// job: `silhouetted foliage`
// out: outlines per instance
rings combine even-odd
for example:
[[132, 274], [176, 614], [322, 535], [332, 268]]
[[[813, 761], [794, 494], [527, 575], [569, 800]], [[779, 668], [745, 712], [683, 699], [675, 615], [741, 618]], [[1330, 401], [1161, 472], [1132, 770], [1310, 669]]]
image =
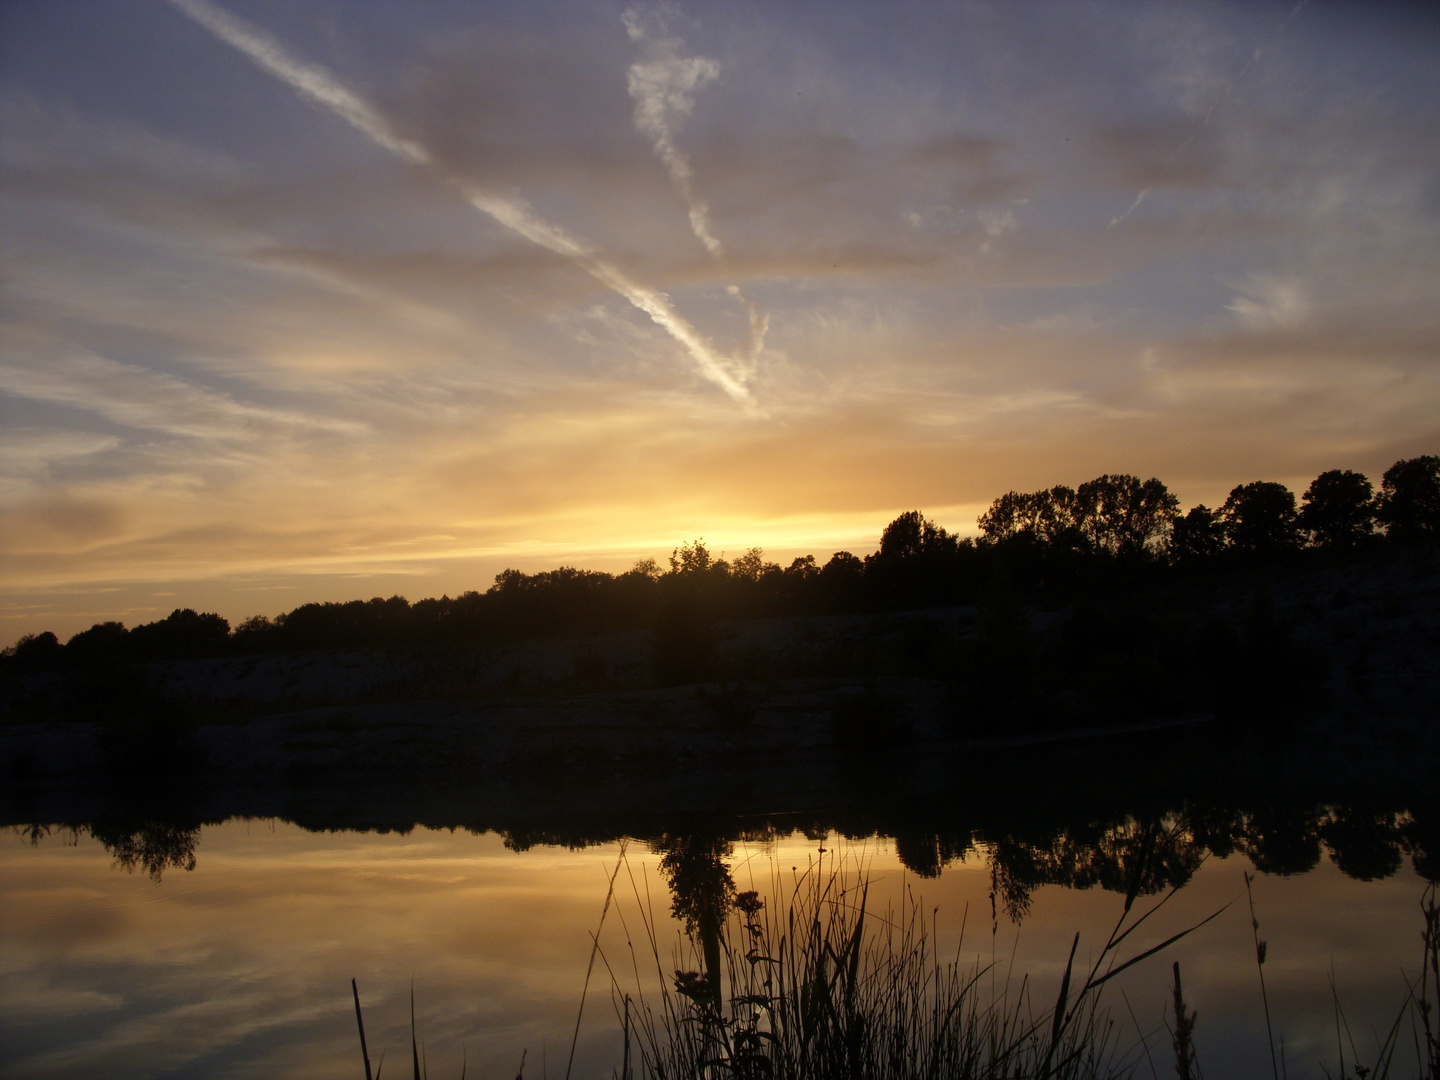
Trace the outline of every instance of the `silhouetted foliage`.
[[165, 659], [212, 655], [225, 651], [230, 632], [228, 621], [217, 614], [201, 614], [189, 608], [176, 610], [164, 620], [139, 626], [129, 632], [130, 651], [137, 657]]
[[1364, 475], [1348, 470], [1329, 470], [1316, 478], [1302, 497], [1299, 522], [1317, 544], [1328, 547], [1351, 546], [1369, 537], [1374, 530], [1375, 512], [1373, 486]]
[[952, 550], [955, 540], [943, 529], [917, 511], [908, 511], [900, 515], [885, 527], [880, 538], [879, 557], [889, 559], [913, 558], [926, 554], [933, 554]]
[[7, 651], [17, 669], [28, 671], [36, 671], [49, 670], [59, 666], [63, 658], [63, 648], [54, 632], [46, 631], [39, 634], [24, 635]]
[[1377, 517], [1387, 528], [1389, 535], [1403, 541], [1432, 540], [1440, 536], [1440, 456], [1425, 455], [1396, 462], [1384, 473]]
[[1257, 481], [1235, 487], [1229, 494], [1218, 515], [1230, 545], [1240, 551], [1268, 554], [1291, 550], [1299, 545], [1298, 518], [1294, 494], [1281, 483]]
[[1285, 876], [1308, 872], [1317, 866], [1321, 857], [1318, 814], [1313, 810], [1307, 811], [1295, 808], [1276, 808], [1259, 811], [1250, 821], [1241, 846], [1257, 869], [1263, 872]]
[[1077, 526], [1092, 550], [1115, 556], [1135, 557], [1152, 554], [1162, 550], [1178, 515], [1179, 501], [1158, 479], [1141, 480], [1136, 476], [1107, 474], [1083, 484], [1077, 489], [1075, 502]]
[[724, 859], [732, 852], [728, 841], [716, 836], [687, 834], [666, 834], [653, 841], [654, 850], [661, 854], [660, 869], [671, 889], [673, 914], [684, 921], [688, 930], [693, 932], [707, 918], [719, 925], [735, 895], [735, 885]]
[[1323, 825], [1320, 833], [1331, 853], [1331, 858], [1347, 876], [1367, 881], [1391, 877], [1402, 866], [1401, 833], [1395, 815], [1370, 812], [1347, 807]]
[[142, 869], [157, 885], [167, 869], [194, 871], [197, 862], [196, 849], [199, 837], [199, 826], [178, 824], [165, 820], [148, 820], [140, 823], [121, 821], [102, 821], [91, 825], [90, 832], [127, 872]]
[[1009, 492], [994, 501], [989, 509], [980, 516], [978, 523], [984, 541], [993, 544], [1009, 541], [1020, 541], [1051, 547], [1074, 547], [1081, 538], [1076, 516], [1076, 492], [1069, 487], [1057, 486], [1046, 490], [1030, 493]]
[[93, 625], [90, 629], [77, 633], [65, 645], [66, 657], [81, 664], [112, 662], [125, 658], [128, 651], [128, 635], [123, 623], [116, 621], [107, 621]]
[[1227, 543], [1226, 530], [1217, 513], [1204, 505], [1199, 504], [1174, 521], [1169, 544], [1170, 558], [1178, 564], [1186, 566], [1202, 564], [1211, 560], [1225, 549]]
[[[100, 622], [61, 645], [53, 634], [28, 635], [0, 654], [0, 673], [86, 672], [231, 654], [343, 648], [420, 647], [436, 643], [645, 630], [655, 633], [655, 676], [665, 683], [716, 677], [712, 661], [723, 620], [770, 616], [880, 612], [985, 604], [985, 632], [970, 651], [912, 637], [905, 645], [911, 666], [968, 686], [1002, 715], [1087, 712], [1072, 705], [1109, 679], [1122, 685], [1117, 699], [1143, 699], [1156, 679], [1179, 679], [1181, 701], [1195, 697], [1177, 654], [1194, 647], [1216, 659], [1251, 649], [1253, 630], [1208, 633], [1153, 608], [1149, 615], [1074, 613], [1064, 634], [1039, 640], [994, 605], [998, 587], [1014, 612], [1032, 604], [1074, 605], [1152, 590], [1174, 569], [1181, 580], [1266, 566], [1276, 556], [1301, 551], [1303, 537], [1335, 556], [1368, 541], [1378, 520], [1391, 540], [1431, 543], [1440, 533], [1440, 457], [1429, 455], [1398, 461], [1385, 474], [1380, 494], [1372, 499], [1369, 480], [1354, 471], [1327, 470], [1310, 485], [1298, 510], [1293, 492], [1276, 482], [1237, 485], [1217, 512], [1199, 504], [1184, 514], [1162, 481], [1125, 474], [1105, 474], [1078, 485], [1005, 493], [980, 514], [978, 539], [962, 538], [913, 509], [887, 523], [873, 555], [836, 552], [824, 565], [807, 555], [782, 568], [754, 547], [727, 561], [699, 539], [673, 548], [665, 570], [650, 558], [619, 575], [564, 566], [534, 574], [506, 568], [488, 590], [409, 602], [403, 597], [305, 604], [276, 617], [253, 616], [232, 629], [223, 617], [186, 608], [128, 631], [120, 622]], [[1254, 661], [1238, 661], [1245, 678], [1254, 684]]]

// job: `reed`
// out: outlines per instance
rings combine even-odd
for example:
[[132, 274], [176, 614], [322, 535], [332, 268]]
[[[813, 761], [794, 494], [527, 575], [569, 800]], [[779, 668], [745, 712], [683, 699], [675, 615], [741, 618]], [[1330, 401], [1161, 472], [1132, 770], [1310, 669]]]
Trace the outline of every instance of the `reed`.
[[1127, 959], [1120, 956], [1123, 942], [1158, 906], [1136, 915], [1133, 895], [1090, 970], [1076, 969], [1077, 935], [1053, 1007], [1036, 1006], [1029, 977], [996, 979], [996, 964], [947, 959], [937, 953], [934, 917], [909, 894], [901, 910], [873, 911], [863, 868], [822, 858], [787, 881], [776, 871], [770, 896], [780, 898], [773, 910], [754, 892], [741, 892], [730, 901], [723, 925], [708, 933], [702, 921], [689, 934], [680, 957], [690, 965], [665, 975], [653, 914], [641, 904], [642, 935], [657, 979], [641, 979], [639, 952], [633, 948], [625, 985], [605, 958], [624, 1038], [622, 1080], [684, 1080], [725, 1076], [748, 1080], [777, 1077], [829, 1080], [833, 1078], [1025, 1078], [1069, 1080], [1130, 1076], [1136, 1063], [1131, 1048], [1120, 1046], [1118, 1027], [1101, 1004], [1102, 988], [1111, 978], [1183, 937], [1188, 930]]

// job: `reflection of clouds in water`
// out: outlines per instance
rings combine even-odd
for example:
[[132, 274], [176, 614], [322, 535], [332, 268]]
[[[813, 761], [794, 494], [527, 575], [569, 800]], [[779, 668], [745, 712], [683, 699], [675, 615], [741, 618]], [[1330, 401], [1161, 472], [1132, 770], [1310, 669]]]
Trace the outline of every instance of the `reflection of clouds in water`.
[[[180, 1075], [282, 1075], [290, 1066], [348, 1074], [357, 1048], [348, 979], [359, 979], [372, 1057], [400, 1055], [408, 1040], [408, 985], [415, 975], [418, 1028], [438, 1073], [459, 1072], [461, 1045], [482, 1075], [516, 1067], [521, 1050], [563, 1056], [617, 844], [573, 851], [548, 846], [510, 851], [498, 836], [437, 831], [313, 834], [288, 825], [237, 821], [204, 829], [194, 873], [167, 873], [160, 884], [117, 870], [99, 844], [17, 843], [0, 853], [6, 1044], [14, 1075], [62, 1075], [104, 1067], [108, 1075], [150, 1075], [163, 1060]], [[1401, 988], [1393, 972], [1411, 957], [1417, 881], [1407, 866], [1382, 882], [1358, 883], [1324, 860], [1308, 875], [1259, 878], [1255, 896], [1275, 964], [1270, 1003], [1299, 1045], [1323, 1027], [1311, 1005], [1328, 1006], [1330, 956], [1352, 1024]], [[737, 889], [758, 888], [773, 906], [773, 873], [784, 885], [816, 860], [819, 846], [870, 869], [872, 911], [900, 902], [905, 888], [940, 911], [940, 949], [954, 952], [969, 907], [963, 954], [989, 956], [990, 866], [973, 849], [934, 878], [917, 883], [886, 841], [813, 840], [779, 833], [735, 844], [728, 861]], [[1225, 916], [1173, 953], [1185, 968], [1187, 993], [1201, 1012], [1201, 1054], [1207, 1070], [1239, 1077], [1244, 1053], [1266, 1053], [1253, 1028], [1254, 970], [1247, 918]], [[1059, 889], [1040, 884], [1021, 932], [1002, 921], [996, 948], [1048, 986], [1077, 927], [1087, 943], [1109, 931], [1122, 898], [1104, 889]], [[601, 941], [612, 966], [629, 965], [625, 928], [639, 944], [641, 908], [658, 920], [662, 969], [677, 934], [658, 857], [631, 844], [618, 896]], [[1159, 916], [1143, 944], [1153, 944], [1233, 899], [1245, 860], [1211, 858]], [[618, 1040], [598, 980], [582, 1033], [581, 1054], [591, 1072], [607, 1070]], [[1094, 880], [1107, 881], [1110, 855], [1118, 873], [1138, 832], [1128, 827], [1096, 836], [1075, 867], [1099, 860]], [[1127, 993], [1141, 1010], [1162, 1005], [1169, 964], [1151, 964], [1127, 976]], [[36, 933], [49, 919], [82, 920], [99, 910], [112, 912], [101, 933], [78, 937]], [[106, 1007], [77, 1013], [76, 1003], [92, 999]], [[1063, 846], [1043, 849], [1067, 863]]]

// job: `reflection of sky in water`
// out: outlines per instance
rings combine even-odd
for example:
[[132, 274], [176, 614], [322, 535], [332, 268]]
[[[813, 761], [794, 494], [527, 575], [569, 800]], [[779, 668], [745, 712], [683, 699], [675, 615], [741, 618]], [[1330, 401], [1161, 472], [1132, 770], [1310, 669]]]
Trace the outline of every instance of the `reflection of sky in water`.
[[[419, 830], [411, 834], [308, 833], [295, 826], [239, 821], [203, 829], [196, 872], [168, 871], [161, 884], [117, 869], [99, 844], [84, 835], [74, 847], [54, 835], [33, 848], [18, 838], [0, 846], [0, 1056], [5, 1076], [360, 1076], [349, 978], [359, 978], [372, 1060], [386, 1050], [386, 1074], [405, 1065], [410, 980], [414, 976], [418, 1025], [434, 1076], [459, 1076], [463, 1044], [472, 1075], [512, 1075], [526, 1049], [526, 1076], [563, 1075], [588, 952], [619, 846], [510, 852], [495, 835]], [[1418, 962], [1420, 880], [1408, 866], [1384, 882], [1355, 882], [1327, 863], [1303, 877], [1260, 877], [1255, 888], [1272, 1010], [1296, 1077], [1334, 1068], [1335, 1036], [1330, 970], [1361, 1051], [1371, 1049], [1371, 1030], [1388, 1028], [1405, 997], [1402, 975]], [[1125, 977], [1122, 989], [1151, 1040], [1157, 1074], [1174, 1070], [1162, 1019], [1173, 960], [1181, 961], [1189, 1003], [1198, 1011], [1200, 1061], [1208, 1076], [1269, 1076], [1269, 1061], [1241, 874], [1248, 861], [1216, 858], [1135, 937], [1138, 951], [1235, 899], [1221, 918]], [[942, 955], [991, 956], [989, 869], [975, 854], [930, 881], [905, 873], [887, 841], [836, 842], [825, 847], [858, 853], [872, 868], [871, 907], [882, 906], [910, 886], [926, 908], [939, 907]], [[1080, 957], [1103, 940], [1123, 904], [1116, 894], [1045, 886], [1018, 932], [1001, 915], [995, 953], [1035, 979], [1037, 998], [1050, 1001], [1074, 930], [1082, 931]], [[604, 967], [598, 963], [582, 1030], [576, 1076], [609, 1075], [619, 1041]], [[798, 835], [771, 847], [737, 844], [733, 861], [738, 888], [768, 889], [773, 871], [806, 866], [819, 845]], [[618, 904], [602, 931], [605, 953], [616, 968], [630, 968], [625, 927], [640, 941], [636, 892], [622, 873]], [[670, 903], [653, 854], [631, 843], [628, 858], [641, 894], [664, 916]], [[1136, 1030], [1117, 992], [1107, 998], [1130, 1043]]]

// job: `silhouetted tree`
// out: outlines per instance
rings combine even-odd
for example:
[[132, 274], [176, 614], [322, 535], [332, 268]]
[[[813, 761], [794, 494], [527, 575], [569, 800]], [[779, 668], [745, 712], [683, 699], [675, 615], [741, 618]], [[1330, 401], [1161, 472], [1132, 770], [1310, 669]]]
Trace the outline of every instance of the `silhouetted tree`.
[[661, 572], [655, 559], [651, 558], [637, 560], [625, 576], [633, 576], [653, 580], [659, 577]]
[[700, 573], [711, 569], [715, 561], [702, 538], [698, 538], [693, 544], [685, 544], [672, 550], [669, 561], [672, 574], [683, 575]]
[[953, 547], [954, 539], [943, 529], [917, 511], [909, 511], [901, 514], [884, 528], [880, 541], [879, 556], [887, 559], [916, 557], [923, 554], [946, 550]]
[[1080, 485], [1075, 496], [1075, 523], [1093, 551], [1133, 557], [1152, 551], [1164, 545], [1178, 514], [1179, 501], [1156, 477], [1143, 481], [1133, 475], [1107, 474]]
[[687, 931], [699, 939], [705, 960], [707, 995], [721, 1001], [721, 936], [730, 905], [737, 898], [734, 881], [724, 860], [732, 851], [729, 842], [716, 837], [684, 835], [665, 835], [654, 843], [655, 850], [662, 853], [660, 869], [671, 889], [673, 914], [685, 922]]
[[130, 645], [136, 655], [155, 659], [214, 655], [224, 652], [229, 643], [230, 631], [228, 621], [214, 613], [198, 613], [192, 609], [175, 609], [165, 620], [138, 626], [129, 632]]
[[13, 645], [4, 650], [3, 655], [12, 661], [16, 667], [25, 670], [44, 670], [58, 665], [63, 658], [63, 649], [54, 633], [49, 631], [38, 634], [28, 634], [22, 637]]
[[1076, 541], [1082, 539], [1077, 520], [1077, 496], [1074, 490], [1061, 484], [1046, 490], [1031, 493], [1009, 492], [996, 499], [988, 510], [979, 517], [978, 522], [984, 541], [991, 544], [1023, 539], [1049, 546], [1075, 546]]
[[1171, 559], [1182, 564], [1210, 559], [1226, 547], [1225, 529], [1216, 512], [1201, 504], [1192, 508], [1183, 518], [1179, 518], [1174, 522], [1168, 546]]
[[1339, 547], [1350, 546], [1370, 536], [1374, 529], [1375, 513], [1373, 486], [1364, 475], [1353, 471], [1336, 469], [1324, 472], [1313, 481], [1302, 497], [1298, 523], [1309, 533], [1313, 542], [1323, 547]]
[[930, 831], [911, 831], [898, 829], [894, 838], [896, 854], [902, 865], [920, 877], [930, 879], [938, 878], [944, 867], [953, 862], [963, 860], [974, 845], [971, 834], [941, 834]]
[[70, 638], [65, 647], [67, 659], [84, 664], [91, 664], [99, 662], [113, 662], [124, 658], [128, 651], [128, 632], [123, 623], [116, 621], [107, 621], [95, 624], [89, 629], [78, 633]]
[[824, 603], [832, 610], [852, 609], [859, 605], [864, 585], [864, 562], [849, 551], [841, 551], [833, 554], [829, 561], [821, 568], [818, 582], [824, 598]]
[[730, 565], [730, 574], [736, 578], [753, 581], [758, 581], [769, 567], [776, 565], [766, 563], [762, 549], [758, 547], [752, 547], [743, 554], [732, 561]]
[[1220, 510], [1219, 516], [1231, 546], [1242, 551], [1273, 552], [1291, 549], [1298, 545], [1299, 537], [1295, 496], [1281, 483], [1257, 481], [1234, 487]]
[[1384, 472], [1377, 516], [1386, 527], [1388, 536], [1405, 541], [1433, 540], [1440, 536], [1440, 456], [1425, 455], [1398, 461]]

